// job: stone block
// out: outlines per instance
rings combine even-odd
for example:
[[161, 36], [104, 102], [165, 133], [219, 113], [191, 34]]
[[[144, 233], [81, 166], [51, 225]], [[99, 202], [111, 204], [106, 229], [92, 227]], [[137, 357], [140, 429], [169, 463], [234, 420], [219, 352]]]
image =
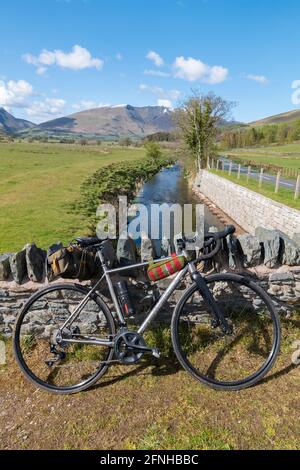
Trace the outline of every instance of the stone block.
[[26, 255], [26, 251], [27, 250], [23, 249], [10, 257], [10, 267], [12, 275], [14, 280], [17, 284], [21, 284], [24, 278], [27, 274]]

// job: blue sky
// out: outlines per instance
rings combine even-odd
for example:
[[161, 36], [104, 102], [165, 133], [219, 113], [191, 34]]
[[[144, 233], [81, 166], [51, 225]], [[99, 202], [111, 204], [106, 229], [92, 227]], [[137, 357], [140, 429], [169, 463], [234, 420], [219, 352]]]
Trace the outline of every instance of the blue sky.
[[39, 122], [90, 107], [128, 103], [136, 106], [163, 104], [171, 107], [187, 96], [193, 87], [205, 92], [211, 91], [237, 103], [234, 115], [237, 120], [249, 121], [300, 107], [300, 81], [299, 51], [300, 47], [300, 2], [295, 0], [45, 0], [12, 0], [1, 3], [0, 16], [1, 37], [0, 42], [0, 104], [18, 116]]

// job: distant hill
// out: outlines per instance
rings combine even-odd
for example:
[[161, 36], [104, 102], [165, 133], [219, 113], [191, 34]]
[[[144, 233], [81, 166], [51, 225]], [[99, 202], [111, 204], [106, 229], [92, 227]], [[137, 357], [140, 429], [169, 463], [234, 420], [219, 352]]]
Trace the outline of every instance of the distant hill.
[[[75, 138], [101, 138], [107, 140], [114, 140], [124, 137], [139, 138], [143, 138], [160, 133], [171, 133], [175, 131], [175, 127], [172, 119], [173, 113], [169, 108], [158, 106], [152, 106], [136, 107], [129, 105], [121, 105], [119, 106], [109, 106], [82, 111], [37, 125], [25, 120], [16, 118], [2, 108], [0, 108], [0, 134], [19, 134], [24, 137], [35, 136], [72, 137]], [[272, 116], [260, 120], [246, 124], [233, 121], [224, 121], [221, 126], [222, 129], [233, 130], [239, 127], [256, 127], [265, 125], [285, 123], [292, 123], [300, 118], [300, 110], [296, 110]]]
[[18, 119], [16, 118], [5, 110], [4, 108], [0, 108], [0, 133], [12, 135], [25, 130], [32, 129], [36, 127], [36, 125], [28, 121], [22, 119]]
[[174, 130], [174, 125], [172, 121], [172, 112], [168, 108], [157, 106], [135, 107], [128, 105], [105, 107], [88, 110], [73, 114], [68, 116], [43, 123], [37, 127], [41, 130], [56, 133], [69, 133], [95, 135], [105, 137], [118, 138], [126, 136], [133, 137], [144, 137], [159, 132], [170, 132]]
[[248, 125], [254, 127], [262, 126], [265, 125], [291, 123], [299, 119], [300, 119], [300, 110], [296, 110], [284, 113], [268, 117], [264, 119], [249, 123]]

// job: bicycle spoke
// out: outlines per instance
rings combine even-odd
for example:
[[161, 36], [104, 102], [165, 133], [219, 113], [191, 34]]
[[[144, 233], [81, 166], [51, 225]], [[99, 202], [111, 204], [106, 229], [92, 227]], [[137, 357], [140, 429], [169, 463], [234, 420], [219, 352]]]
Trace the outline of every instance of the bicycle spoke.
[[209, 289], [214, 294], [215, 301], [232, 330], [232, 334], [222, 332], [220, 327], [215, 328], [212, 314], [196, 287], [187, 297], [178, 310], [174, 325], [174, 335], [175, 349], [182, 364], [198, 379], [213, 386], [220, 385], [220, 387], [245, 385], [265, 373], [270, 364], [275, 358], [280, 335], [276, 321], [276, 316], [268, 301], [267, 295], [256, 289], [254, 284], [235, 282], [230, 275], [220, 275], [220, 280], [208, 283]]
[[105, 345], [77, 343], [76, 341], [101, 340], [109, 342], [112, 334], [112, 324], [107, 320], [107, 315], [94, 299], [90, 299], [74, 322], [69, 328], [61, 329], [66, 321], [87, 293], [74, 287], [62, 287], [53, 291], [45, 291], [34, 301], [27, 306], [19, 327], [19, 351], [20, 361], [26, 373], [40, 384], [46, 387], [55, 388], [63, 390], [77, 387], [93, 379], [107, 364], [111, 355], [111, 348]]

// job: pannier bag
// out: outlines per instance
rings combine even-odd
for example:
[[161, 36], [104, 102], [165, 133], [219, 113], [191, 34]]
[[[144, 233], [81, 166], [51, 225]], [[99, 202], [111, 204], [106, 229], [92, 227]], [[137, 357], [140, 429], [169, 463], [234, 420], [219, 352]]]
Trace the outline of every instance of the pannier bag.
[[150, 264], [147, 273], [150, 280], [155, 282], [156, 281], [164, 279], [170, 276], [183, 270], [187, 263], [187, 259], [183, 256], [179, 256], [175, 254], [172, 254], [172, 260], [168, 261], [158, 261], [160, 262]]
[[48, 267], [47, 271], [49, 282], [58, 277], [66, 279], [78, 279], [79, 281], [90, 280], [95, 273], [96, 268], [94, 255], [79, 247], [70, 245], [69, 247], [60, 249], [48, 257], [47, 261]]

